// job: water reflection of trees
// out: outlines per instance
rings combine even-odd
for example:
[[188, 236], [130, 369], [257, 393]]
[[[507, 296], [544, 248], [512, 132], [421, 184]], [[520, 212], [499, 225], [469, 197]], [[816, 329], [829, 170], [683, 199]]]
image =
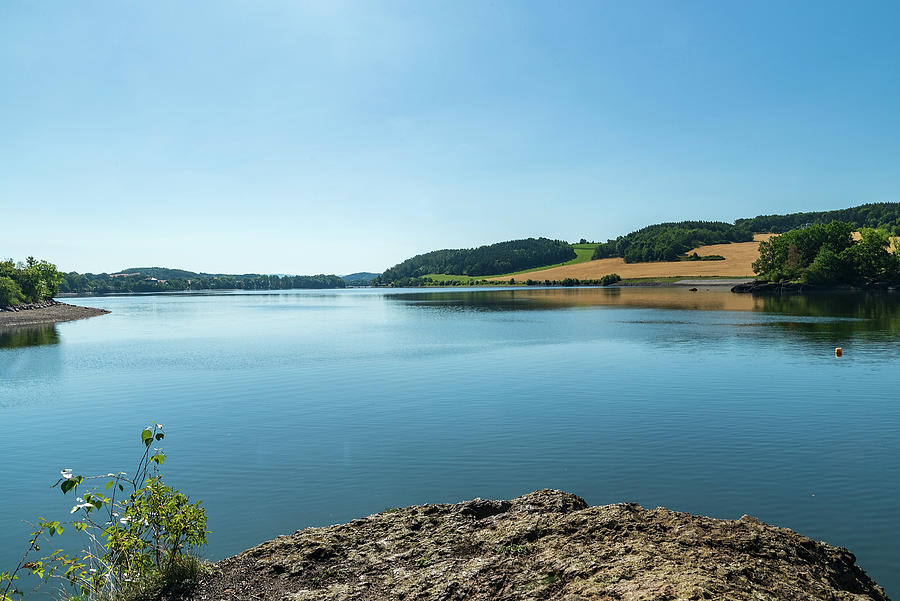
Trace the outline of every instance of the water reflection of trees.
[[849, 292], [796, 295], [757, 295], [732, 293], [726, 289], [692, 293], [683, 287], [671, 288], [605, 288], [466, 290], [420, 292], [387, 295], [390, 300], [414, 306], [451, 311], [494, 312], [562, 309], [582, 307], [612, 306], [682, 310], [730, 311], [762, 313], [782, 317], [754, 322], [755, 326], [763, 328], [758, 334], [769, 331], [779, 339], [786, 338], [796, 341], [806, 339], [820, 343], [824, 340], [833, 341], [837, 347], [855, 338], [878, 339], [895, 337], [900, 331], [900, 294], [884, 292], [854, 293]]
[[[764, 296], [759, 310], [764, 312], [798, 316], [830, 318], [826, 319], [780, 322], [784, 327], [789, 325], [792, 329], [818, 333], [829, 333], [839, 336], [869, 332], [900, 333], [900, 296], [890, 293], [842, 293]], [[778, 327], [779, 321], [772, 324]]]
[[759, 302], [750, 295], [732, 293], [726, 288], [693, 293], [684, 287], [659, 287], [655, 288], [621, 287], [603, 288], [566, 288], [538, 289], [531, 288], [488, 290], [454, 290], [392, 294], [387, 295], [387, 299], [415, 306], [437, 307], [443, 310], [470, 311], [503, 311], [542, 310], [607, 306], [685, 310], [711, 310], [752, 311]]
[[23, 327], [10, 329], [0, 329], [0, 349], [7, 348], [17, 348], [44, 345], [52, 345], [59, 344], [60, 340], [59, 334], [55, 325]]

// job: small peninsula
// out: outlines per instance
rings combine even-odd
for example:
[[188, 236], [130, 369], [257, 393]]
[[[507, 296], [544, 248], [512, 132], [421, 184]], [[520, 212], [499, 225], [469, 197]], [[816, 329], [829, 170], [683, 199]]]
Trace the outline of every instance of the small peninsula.
[[477, 499], [456, 504], [425, 505], [387, 510], [346, 524], [301, 530], [275, 539], [218, 563], [193, 594], [192, 599], [241, 599], [307, 601], [375, 601], [425, 599], [484, 601], [492, 600], [651, 599], [809, 600], [886, 601], [889, 597], [856, 564], [852, 553], [745, 516], [737, 520], [714, 519], [659, 508], [647, 510], [633, 503], [589, 507], [579, 496], [555, 490], [541, 490], [507, 501]]
[[9, 309], [0, 308], [0, 328], [41, 325], [58, 323], [88, 318], [107, 314], [111, 311], [98, 308], [78, 306], [50, 300], [39, 303], [28, 305], [20, 305]]

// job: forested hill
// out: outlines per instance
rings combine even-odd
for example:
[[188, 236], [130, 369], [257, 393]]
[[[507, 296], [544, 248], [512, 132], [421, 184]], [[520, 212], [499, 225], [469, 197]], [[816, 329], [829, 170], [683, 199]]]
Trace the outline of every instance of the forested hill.
[[356, 273], [340, 276], [348, 285], [355, 286], [369, 286], [373, 280], [381, 274], [366, 272], [358, 272]]
[[692, 249], [703, 245], [753, 241], [752, 229], [723, 222], [695, 221], [685, 221], [675, 223], [665, 223], [648, 226], [616, 239], [599, 244], [594, 253], [594, 259], [613, 257], [622, 257], [627, 262], [672, 261]]
[[900, 234], [900, 203], [873, 203], [840, 210], [759, 216], [753, 218], [739, 219], [733, 224], [723, 222], [689, 221], [655, 224], [598, 245], [593, 258], [621, 257], [627, 262], [673, 261], [692, 249], [703, 245], [751, 241], [753, 232], [782, 233], [794, 229], [815, 224], [826, 224], [836, 220], [849, 223], [858, 229], [866, 227], [886, 229], [895, 234]]
[[451, 249], [439, 250], [415, 256], [387, 270], [373, 281], [373, 285], [402, 285], [410, 279], [433, 273], [475, 276], [502, 274], [568, 261], [575, 258], [576, 254], [571, 244], [560, 240], [552, 240], [545, 238], [529, 238], [498, 243], [470, 249]]
[[125, 269], [112, 274], [105, 273], [99, 274], [70, 272], [62, 275], [59, 291], [64, 293], [97, 294], [124, 292], [149, 292], [195, 290], [224, 289], [267, 290], [290, 289], [326, 289], [346, 287], [346, 281], [335, 275], [287, 276], [256, 274], [243, 274], [239, 275], [199, 273], [185, 270], [155, 267], [140, 267]]
[[827, 224], [834, 220], [851, 223], [857, 228], [880, 228], [889, 230], [893, 235], [900, 235], [900, 202], [892, 203], [871, 203], [850, 208], [830, 211], [806, 212], [778, 215], [763, 215], [752, 218], [736, 220], [735, 225], [754, 232], [760, 232], [783, 233], [789, 230], [808, 225], [817, 224]]

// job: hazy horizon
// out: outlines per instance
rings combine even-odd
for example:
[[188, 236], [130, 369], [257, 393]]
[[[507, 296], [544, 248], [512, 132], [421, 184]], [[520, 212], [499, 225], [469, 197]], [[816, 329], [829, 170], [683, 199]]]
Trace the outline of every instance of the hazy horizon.
[[44, 257], [66, 271], [109, 272], [140, 264], [212, 273], [377, 273], [413, 255], [441, 248], [461, 248], [526, 237], [604, 240], [656, 222], [696, 219], [726, 221], [763, 214], [838, 209], [870, 202], [900, 202], [900, 65], [900, 41], [893, 32], [900, 6], [887, 1], [855, 6], [835, 2], [753, 3], [575, 2], [553, 7], [538, 3], [194, 2], [161, 1], [148, 4], [66, 3], [0, 3], [0, 206], [5, 224], [0, 258]]

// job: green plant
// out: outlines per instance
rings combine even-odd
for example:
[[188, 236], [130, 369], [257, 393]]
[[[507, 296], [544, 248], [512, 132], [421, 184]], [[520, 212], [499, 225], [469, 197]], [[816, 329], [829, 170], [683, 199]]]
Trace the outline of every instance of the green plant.
[[502, 545], [497, 548], [497, 552], [502, 554], [509, 555], [525, 555], [529, 553], [529, 549], [527, 545], [523, 544], [511, 544], [509, 545]]
[[[123, 472], [89, 476], [77, 475], [65, 468], [53, 487], [59, 487], [63, 494], [83, 488], [91, 481], [106, 481], [102, 493], [95, 488], [84, 491], [70, 511], [77, 518], [67, 523], [39, 518], [29, 541], [29, 546], [15, 570], [0, 574], [0, 601], [8, 601], [23, 594], [12, 585], [23, 570], [45, 580], [52, 576], [61, 577], [77, 589], [83, 599], [152, 597], [153, 592], [182, 591], [199, 577], [202, 564], [189, 554], [192, 549], [206, 544], [206, 513], [199, 502], [192, 503], [185, 494], [164, 484], [159, 469], [167, 456], [152, 444], [162, 441], [165, 435], [161, 424], [154, 424], [142, 430], [141, 437], [144, 449], [133, 477]], [[85, 547], [76, 558], [59, 550], [38, 559], [28, 560], [32, 552], [40, 550], [39, 541], [62, 533], [67, 525], [83, 536]]]

